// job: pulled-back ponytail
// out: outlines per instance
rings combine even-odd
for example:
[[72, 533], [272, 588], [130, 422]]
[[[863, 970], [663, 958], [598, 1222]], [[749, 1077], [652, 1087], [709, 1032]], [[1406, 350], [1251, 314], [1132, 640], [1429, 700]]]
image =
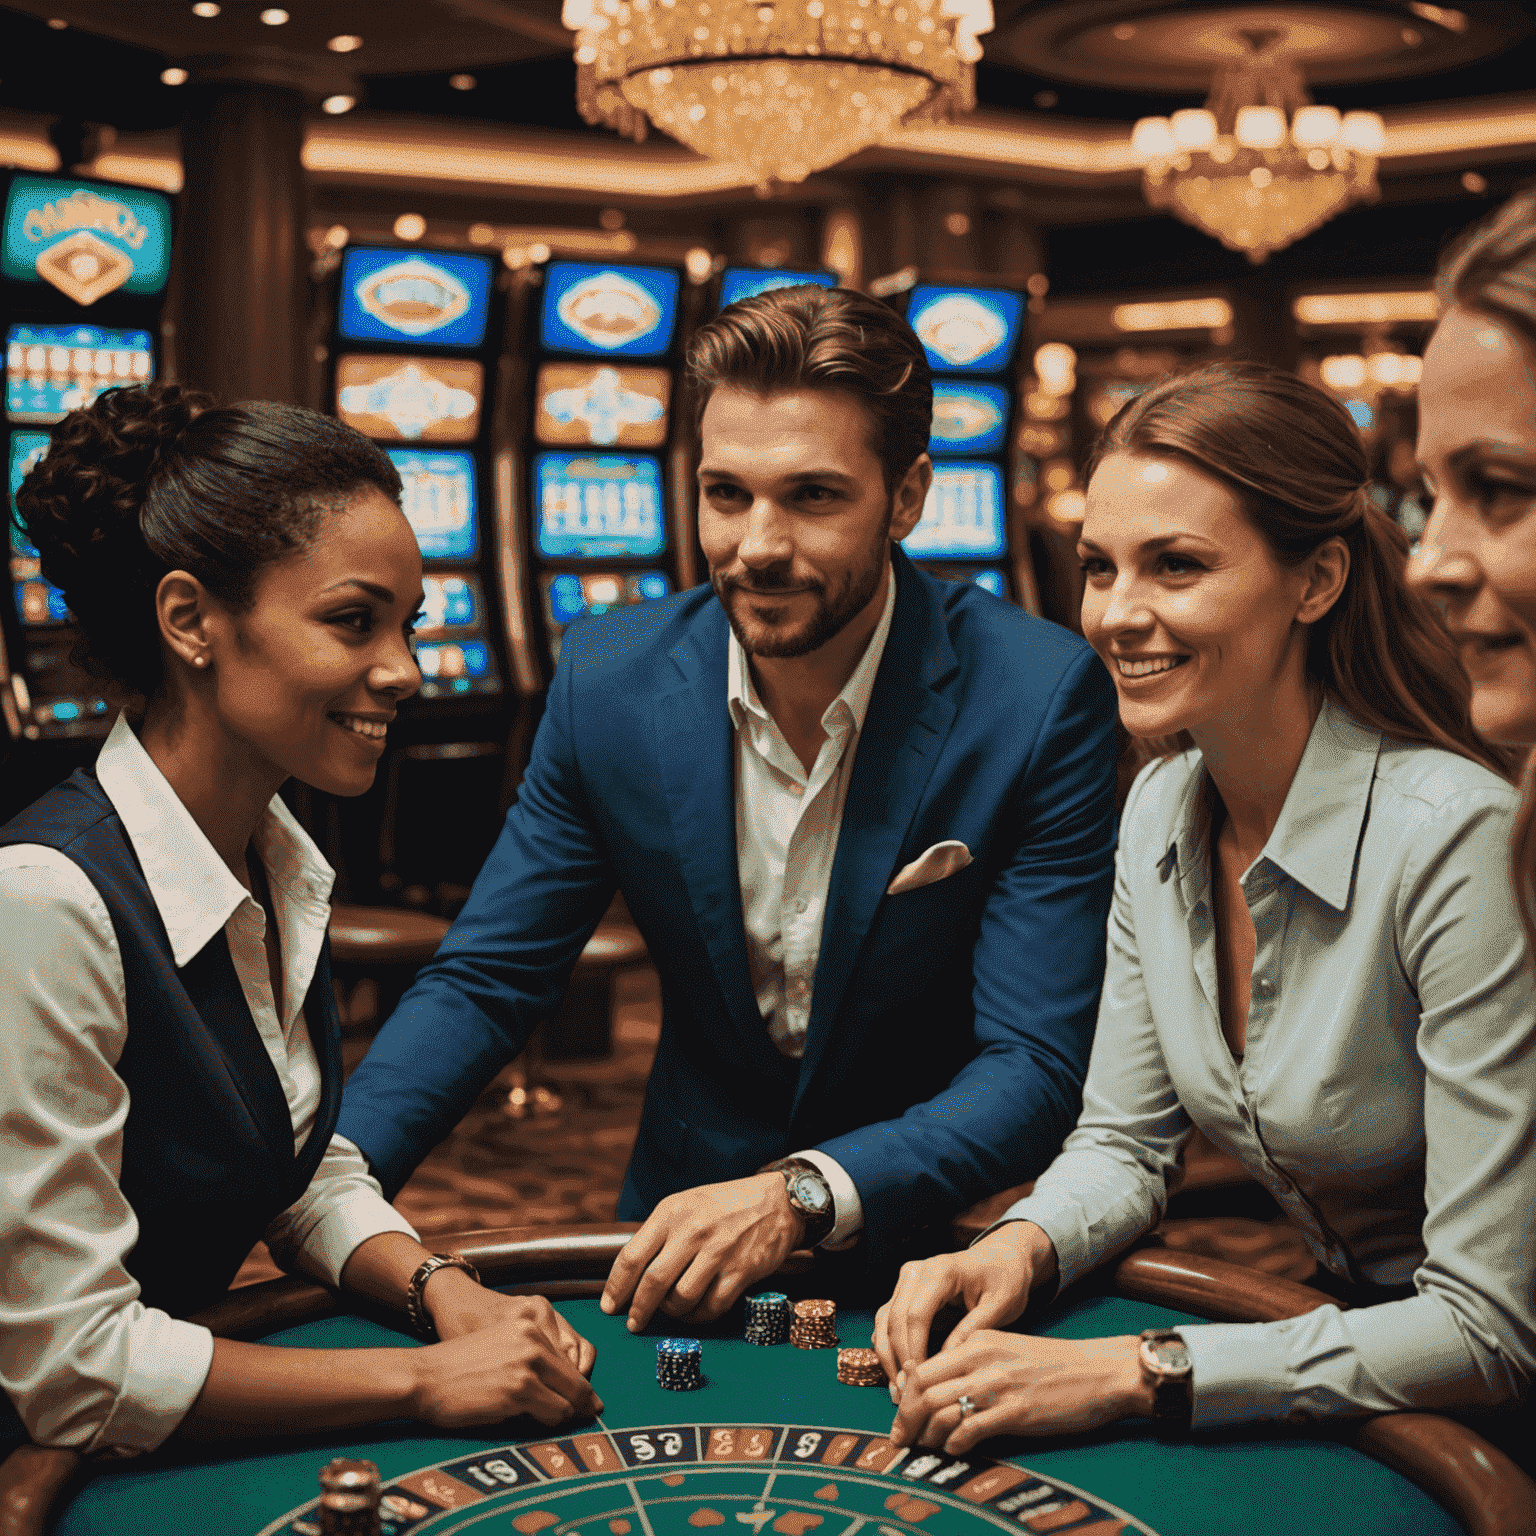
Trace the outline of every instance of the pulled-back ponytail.
[[367, 486], [397, 501], [401, 480], [384, 451], [335, 419], [299, 407], [253, 401], [220, 409], [210, 396], [172, 384], [111, 390], [52, 429], [49, 451], [25, 478], [16, 496], [19, 523], [40, 553], [43, 576], [60, 588], [82, 632], [76, 660], [132, 694], [151, 696], [162, 682], [162, 657], [153, 597], [164, 574], [180, 568], [197, 577], [215, 598], [238, 612], [249, 608], [262, 567], [285, 555], [311, 547], [324, 511], [337, 509]]
[[1335, 399], [1290, 373], [1251, 362], [1221, 361], [1164, 380], [1130, 402], [1108, 423], [1089, 470], [1114, 452], [1177, 458], [1224, 483], [1238, 498], [1246, 515], [1283, 565], [1298, 565], [1330, 538], [1342, 539], [1352, 562], [1343, 592], [1309, 636], [1308, 672], [1320, 686], [1362, 723], [1392, 738], [1444, 747], [1509, 778], [1509, 761], [1479, 736], [1470, 722], [1470, 685], [1448, 638], [1427, 605], [1406, 583], [1407, 535], [1365, 495], [1369, 464], [1356, 424]]

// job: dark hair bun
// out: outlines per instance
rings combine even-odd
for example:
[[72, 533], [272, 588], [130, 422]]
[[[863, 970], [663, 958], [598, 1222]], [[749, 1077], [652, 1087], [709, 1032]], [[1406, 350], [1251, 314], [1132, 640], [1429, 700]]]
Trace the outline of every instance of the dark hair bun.
[[340, 422], [303, 408], [259, 401], [220, 408], [209, 395], [173, 383], [109, 390], [53, 428], [49, 451], [24, 479], [16, 498], [20, 523], [39, 551], [43, 575], [62, 592], [83, 633], [76, 659], [90, 671], [145, 696], [154, 693], [162, 681], [162, 657], [154, 598], [161, 578], [170, 570], [187, 570], [219, 601], [238, 611], [249, 608], [261, 567], [314, 540], [323, 508], [341, 505], [362, 486], [374, 486], [394, 500], [400, 493], [399, 475], [383, 451]]

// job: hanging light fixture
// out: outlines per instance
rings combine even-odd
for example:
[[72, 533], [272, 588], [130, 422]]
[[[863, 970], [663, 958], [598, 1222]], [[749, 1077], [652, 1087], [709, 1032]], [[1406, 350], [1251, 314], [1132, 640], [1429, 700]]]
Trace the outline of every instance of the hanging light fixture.
[[652, 124], [710, 158], [742, 166], [766, 195], [773, 182], [797, 182], [877, 142], [899, 123], [948, 121], [954, 112], [974, 107], [974, 64], [982, 56], [977, 36], [993, 27], [992, 0], [565, 0], [562, 22], [576, 33], [577, 104], [586, 122], [610, 126], [640, 142]]
[[1133, 131], [1133, 150], [1143, 168], [1146, 199], [1259, 263], [1352, 205], [1378, 196], [1377, 161], [1384, 146], [1384, 126], [1379, 113], [1356, 111], [1341, 115], [1335, 107], [1313, 104], [1297, 65], [1277, 50], [1278, 32], [1243, 31], [1247, 55], [1217, 72], [1206, 107], [1138, 120]]

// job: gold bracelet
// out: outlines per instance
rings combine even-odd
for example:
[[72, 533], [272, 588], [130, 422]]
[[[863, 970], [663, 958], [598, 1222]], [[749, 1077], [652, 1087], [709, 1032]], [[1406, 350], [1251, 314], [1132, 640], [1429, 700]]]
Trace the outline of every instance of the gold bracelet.
[[480, 1279], [477, 1271], [469, 1261], [459, 1256], [447, 1254], [433, 1254], [417, 1268], [409, 1283], [406, 1295], [406, 1309], [411, 1326], [420, 1337], [430, 1342], [438, 1339], [436, 1327], [424, 1306], [423, 1295], [425, 1283], [439, 1268], [452, 1267], [460, 1269], [479, 1285]]

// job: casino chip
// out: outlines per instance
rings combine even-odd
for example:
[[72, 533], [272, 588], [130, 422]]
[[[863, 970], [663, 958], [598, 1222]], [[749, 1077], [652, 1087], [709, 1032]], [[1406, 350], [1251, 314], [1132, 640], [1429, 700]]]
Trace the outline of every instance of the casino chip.
[[790, 1330], [790, 1341], [795, 1347], [805, 1349], [832, 1348], [838, 1344], [836, 1329], [836, 1304], [830, 1300], [803, 1300], [794, 1305], [794, 1321]]
[[381, 1536], [381, 1481], [378, 1466], [371, 1461], [335, 1458], [321, 1469], [319, 1476], [322, 1491], [318, 1511], [320, 1536]]
[[888, 1377], [876, 1352], [868, 1348], [846, 1348], [839, 1350], [837, 1361], [837, 1379], [839, 1383], [854, 1386], [888, 1386]]
[[701, 1342], [696, 1339], [668, 1338], [657, 1342], [657, 1380], [659, 1385], [669, 1390], [680, 1391], [694, 1390], [703, 1387]]
[[765, 1346], [782, 1344], [790, 1340], [792, 1315], [788, 1297], [782, 1293], [767, 1292], [747, 1298], [744, 1337], [748, 1343]]

